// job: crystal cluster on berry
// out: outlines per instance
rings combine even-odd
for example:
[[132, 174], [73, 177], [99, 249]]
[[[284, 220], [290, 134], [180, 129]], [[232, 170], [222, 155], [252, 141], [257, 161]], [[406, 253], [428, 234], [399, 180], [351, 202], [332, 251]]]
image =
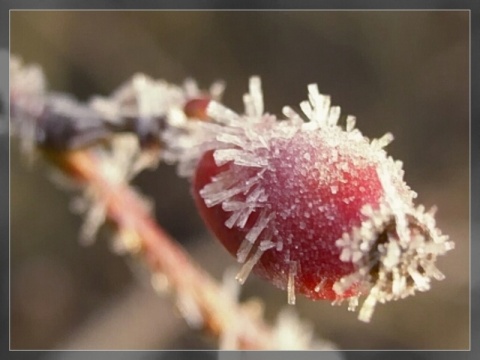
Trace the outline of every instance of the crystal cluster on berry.
[[[245, 113], [240, 115], [214, 101], [192, 104], [188, 114], [202, 114], [202, 122], [180, 117], [164, 139], [170, 146], [170, 156], [179, 161], [181, 174], [191, 178], [193, 196], [203, 219], [225, 248], [243, 265], [236, 278], [243, 284], [252, 271], [288, 293], [288, 303], [295, 303], [296, 293], [314, 300], [326, 299], [335, 304], [348, 300], [350, 310], [355, 310], [361, 296], [366, 296], [359, 313], [359, 320], [369, 322], [376, 304], [399, 299], [430, 289], [431, 278], [439, 280], [445, 276], [435, 267], [437, 257], [454, 248], [454, 244], [436, 228], [433, 209], [429, 211], [412, 203], [416, 195], [403, 180], [402, 163], [389, 157], [384, 149], [394, 137], [388, 133], [379, 139], [370, 140], [355, 128], [355, 118], [347, 115], [345, 127], [339, 126], [340, 108], [331, 105], [329, 96], [320, 94], [316, 84], [308, 85], [309, 100], [299, 104], [307, 120], [288, 107], [283, 108], [284, 120], [265, 112], [259, 77], [251, 77], [248, 93], [244, 95]], [[204, 112], [194, 106], [207, 107]]]

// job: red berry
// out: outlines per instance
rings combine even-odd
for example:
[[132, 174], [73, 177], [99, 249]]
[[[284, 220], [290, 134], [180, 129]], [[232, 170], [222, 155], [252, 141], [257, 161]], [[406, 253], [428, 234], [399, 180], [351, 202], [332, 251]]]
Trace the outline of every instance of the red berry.
[[337, 125], [340, 113], [339, 107], [330, 107], [330, 99], [318, 93], [316, 85], [309, 85], [309, 101], [300, 105], [310, 121], [305, 122], [289, 108], [283, 109], [288, 119], [280, 121], [264, 112], [259, 78], [252, 78], [249, 93], [245, 97], [246, 115], [240, 116], [214, 102], [207, 109], [208, 114], [217, 124], [204, 124], [203, 145], [196, 148], [200, 157], [194, 173], [193, 196], [204, 220], [228, 251], [244, 264], [237, 277], [243, 284], [251, 270], [280, 288], [287, 289], [289, 303], [295, 303], [295, 292], [314, 300], [325, 299], [338, 302], [349, 297], [351, 310], [355, 308], [360, 295], [369, 294], [360, 311], [361, 320], [369, 321], [376, 302], [395, 300], [428, 289], [431, 276], [441, 280], [443, 275], [433, 266], [437, 257], [454, 247], [436, 228], [432, 212], [425, 213], [422, 207], [415, 208], [412, 201], [416, 195], [404, 182], [400, 162], [393, 161], [382, 148], [392, 140], [390, 133], [378, 140], [370, 141], [354, 128], [354, 118], [348, 116], [346, 131]]

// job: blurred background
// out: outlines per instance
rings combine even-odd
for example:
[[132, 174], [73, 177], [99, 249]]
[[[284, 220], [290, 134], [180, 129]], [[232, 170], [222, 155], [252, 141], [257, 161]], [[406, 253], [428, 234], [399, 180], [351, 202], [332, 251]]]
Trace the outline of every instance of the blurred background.
[[[469, 16], [467, 11], [376, 12], [276, 12], [174, 12], [46, 12], [12, 11], [11, 16], [11, 52], [43, 67], [51, 90], [67, 92], [84, 101], [94, 94], [107, 95], [137, 72], [176, 83], [193, 76], [205, 89], [217, 78], [227, 82], [224, 103], [235, 110], [242, 111], [242, 94], [247, 91], [248, 76], [261, 75], [267, 112], [279, 114], [283, 105], [297, 106], [307, 96], [306, 84], [318, 83], [320, 91], [331, 95], [333, 103], [341, 106], [343, 113], [357, 115], [357, 127], [370, 139], [391, 131], [396, 139], [388, 148], [389, 154], [404, 162], [405, 180], [419, 195], [417, 203], [440, 208], [437, 217], [439, 227], [455, 241], [457, 248], [439, 261], [439, 267], [447, 276], [443, 282], [434, 282], [431, 291], [398, 302], [378, 305], [371, 324], [360, 323], [346, 308], [299, 298], [295, 307], [301, 317], [313, 325], [317, 336], [334, 342], [340, 349], [469, 349]], [[81, 247], [77, 240], [82, 219], [70, 212], [71, 194], [55, 186], [49, 179], [50, 174], [41, 162], [30, 166], [19, 155], [16, 141], [11, 144], [11, 349], [217, 349], [216, 341], [190, 328], [175, 311], [170, 300], [154, 294], [143, 266], [111, 253], [107, 233], [101, 233], [93, 247]], [[235, 262], [207, 232], [195, 210], [187, 181], [178, 178], [173, 167], [161, 165], [157, 170], [140, 174], [134, 185], [154, 201], [156, 219], [218, 280]], [[272, 323], [280, 310], [286, 306], [286, 294], [252, 276], [242, 288], [242, 299], [258, 297], [266, 304], [266, 319]]]

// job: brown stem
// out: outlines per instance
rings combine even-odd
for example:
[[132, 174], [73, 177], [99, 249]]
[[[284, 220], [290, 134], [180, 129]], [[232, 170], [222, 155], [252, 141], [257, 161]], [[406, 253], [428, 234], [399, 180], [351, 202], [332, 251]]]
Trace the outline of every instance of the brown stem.
[[214, 336], [220, 338], [227, 333], [233, 334], [237, 340], [237, 347], [241, 349], [271, 349], [275, 347], [272, 331], [264, 322], [225, 294], [215, 280], [205, 273], [171, 237], [156, 224], [140, 198], [127, 183], [113, 181], [106, 175], [94, 153], [88, 150], [79, 150], [59, 153], [49, 153], [48, 158], [53, 161], [60, 169], [81, 182], [93, 190], [106, 209], [106, 216], [109, 221], [114, 224], [118, 231], [130, 240], [139, 244], [136, 254], [143, 258], [153, 274], [159, 273], [164, 275], [168, 282], [169, 287], [178, 297], [186, 295], [194, 304], [202, 316], [204, 329]]

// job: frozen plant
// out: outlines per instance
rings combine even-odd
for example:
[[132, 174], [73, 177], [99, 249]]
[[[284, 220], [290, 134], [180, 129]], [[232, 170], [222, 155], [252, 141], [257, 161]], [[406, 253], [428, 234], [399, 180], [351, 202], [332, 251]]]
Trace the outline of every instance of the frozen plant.
[[[179, 175], [189, 178], [197, 207], [207, 226], [242, 266], [236, 278], [242, 285], [252, 271], [286, 292], [288, 304], [294, 304], [298, 293], [314, 300], [327, 300], [336, 305], [347, 299], [349, 310], [355, 310], [362, 295], [367, 297], [360, 307], [359, 320], [369, 322], [376, 304], [399, 299], [430, 289], [431, 278], [442, 279], [443, 275], [435, 266], [436, 258], [454, 248], [453, 243], [436, 228], [434, 210], [426, 211], [412, 202], [417, 195], [403, 182], [402, 164], [388, 156], [384, 149], [393, 138], [389, 133], [379, 139], [369, 140], [355, 126], [355, 118], [347, 115], [345, 126], [339, 125], [340, 108], [330, 104], [330, 97], [320, 94], [315, 84], [308, 85], [308, 101], [301, 102], [302, 116], [285, 106], [282, 119], [265, 112], [260, 77], [251, 77], [248, 93], [244, 95], [245, 111], [239, 115], [220, 103], [224, 85], [219, 81], [207, 91], [200, 90], [192, 79], [179, 87], [138, 73], [108, 97], [94, 97], [85, 104], [68, 96], [47, 91], [45, 79], [39, 67], [23, 65], [19, 59], [12, 57], [10, 69], [10, 100], [13, 134], [19, 138], [27, 155], [39, 154], [83, 190], [77, 206], [87, 213], [81, 237], [87, 243], [92, 241], [98, 228], [108, 219], [115, 227], [114, 243], [116, 251], [139, 257], [148, 264], [152, 272], [152, 283], [157, 290], [174, 295], [178, 307], [192, 326], [202, 326], [218, 337], [226, 347], [275, 349], [287, 338], [295, 339], [288, 347], [308, 348], [314, 345], [311, 332], [288, 313], [282, 314], [274, 331], [200, 269], [188, 256], [152, 219], [148, 202], [129, 186], [130, 180], [143, 169], [156, 166], [159, 159], [178, 166]], [[290, 336], [286, 328], [294, 329]]]
[[341, 108], [330, 105], [330, 97], [320, 94], [316, 84], [309, 85], [309, 100], [299, 104], [308, 120], [304, 120], [288, 106], [284, 108], [285, 119], [277, 120], [275, 116], [265, 113], [259, 77], [250, 79], [250, 92], [244, 96], [245, 114], [239, 115], [214, 101], [208, 105], [207, 114], [213, 121], [201, 123], [201, 146], [197, 148], [198, 162], [193, 168], [193, 191], [197, 205], [205, 221], [227, 249], [243, 266], [236, 278], [243, 283], [252, 270], [278, 287], [287, 290], [289, 303], [295, 303], [296, 292], [314, 300], [327, 299], [338, 305], [345, 299], [349, 299], [349, 310], [355, 310], [361, 295], [367, 296], [359, 314], [361, 321], [369, 322], [376, 303], [400, 299], [429, 289], [431, 279], [443, 280], [443, 275], [435, 266], [436, 258], [453, 248], [453, 243], [436, 228], [434, 217], [435, 207], [426, 213], [423, 206], [414, 207], [413, 200], [417, 195], [403, 181], [402, 163], [389, 157], [383, 148], [394, 139], [390, 133], [371, 141], [355, 128], [355, 117], [347, 116], [345, 129], [338, 125]]

